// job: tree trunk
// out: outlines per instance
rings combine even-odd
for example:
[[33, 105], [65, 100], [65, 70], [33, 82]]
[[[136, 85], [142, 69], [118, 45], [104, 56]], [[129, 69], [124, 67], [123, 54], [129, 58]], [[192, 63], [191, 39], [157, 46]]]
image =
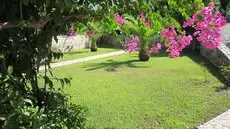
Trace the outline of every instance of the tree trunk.
[[92, 40], [91, 48], [91, 52], [96, 52], [97, 50], [97, 46], [96, 41]]
[[141, 48], [139, 52], [139, 60], [142, 61], [147, 61], [151, 58], [150, 57], [149, 51], [147, 47], [143, 48]]

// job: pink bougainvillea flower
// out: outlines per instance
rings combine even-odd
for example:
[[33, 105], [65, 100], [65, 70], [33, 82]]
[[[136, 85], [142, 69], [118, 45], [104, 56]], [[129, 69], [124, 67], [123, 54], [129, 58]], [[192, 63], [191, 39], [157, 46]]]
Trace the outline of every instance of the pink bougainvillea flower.
[[92, 31], [87, 31], [86, 34], [90, 37], [94, 35], [94, 32]]
[[126, 22], [125, 21], [119, 14], [120, 13], [115, 13], [114, 16], [115, 19], [118, 24], [122, 25]]
[[141, 21], [146, 25], [144, 26], [150, 27], [151, 25], [151, 21], [146, 19], [144, 11], [141, 11], [140, 13], [140, 17]]
[[216, 21], [215, 27], [218, 28], [216, 29], [221, 28], [227, 24], [227, 20], [226, 19], [221, 13], [222, 12], [217, 11], [216, 13], [216, 17], [215, 15], [216, 19], [215, 23]]
[[157, 49], [161, 49], [162, 47], [161, 43], [157, 43], [156, 46]]
[[124, 45], [125, 51], [131, 53], [135, 51], [136, 51], [137, 48], [140, 41], [138, 36], [132, 36], [130, 40], [126, 40]]
[[174, 36], [177, 36], [177, 34], [175, 30], [175, 27], [173, 26], [168, 27], [170, 28], [164, 29], [161, 33], [161, 37], [164, 38], [169, 39], [167, 40], [172, 40], [176, 37]]
[[180, 56], [180, 51], [176, 50], [178, 49], [173, 49], [171, 50], [170, 51], [169, 56], [173, 58], [176, 58]]
[[147, 20], [145, 23], [146, 26], [149, 27], [151, 26], [151, 24], [150, 20]]
[[144, 22], [145, 22], [145, 15], [144, 11], [141, 11], [140, 15], [140, 19]]
[[201, 12], [204, 16], [209, 16], [213, 14], [214, 8], [214, 4], [212, 1], [211, 4], [210, 2], [208, 6], [203, 8]]
[[69, 36], [76, 36], [77, 35], [75, 30], [71, 28], [71, 30], [70, 28], [67, 34]]
[[178, 49], [181, 51], [187, 46], [190, 45], [190, 44], [192, 40], [192, 36], [190, 35], [187, 36], [183, 35], [184, 36], [180, 35], [178, 37], [178, 42], [180, 45]]
[[161, 36], [168, 44], [166, 52], [168, 52], [170, 57], [171, 57], [175, 58], [180, 56], [180, 54], [185, 47], [186, 49], [186, 46], [190, 45], [190, 44], [192, 40], [192, 36], [190, 35], [186, 36], [185, 33], [185, 32], [181, 35], [177, 35], [177, 33], [174, 26], [170, 26], [169, 28], [165, 29], [161, 32]]
[[198, 2], [195, 6], [196, 10], [197, 8], [198, 10], [199, 6]]
[[152, 53], [158, 53], [162, 46], [161, 43], [157, 43], [155, 44], [154, 44], [150, 50]]
[[188, 26], [191, 26], [192, 25], [197, 21], [198, 17], [198, 13], [195, 13], [192, 17], [192, 18], [184, 22], [182, 27], [185, 28]]
[[220, 33], [221, 29], [227, 22], [225, 18], [219, 11], [215, 12], [214, 9], [214, 4], [212, 1], [208, 6], [204, 7], [201, 11], [194, 14], [192, 18], [186, 21], [183, 26], [184, 28], [188, 26], [194, 27], [196, 31], [193, 35], [196, 36], [198, 41], [203, 45], [208, 48], [213, 49], [217, 48], [221, 43]]
[[210, 16], [212, 13], [212, 9], [208, 7], [204, 7], [202, 10], [202, 14], [205, 16]]
[[210, 2], [208, 6], [209, 8], [214, 9], [215, 5], [214, 2]]

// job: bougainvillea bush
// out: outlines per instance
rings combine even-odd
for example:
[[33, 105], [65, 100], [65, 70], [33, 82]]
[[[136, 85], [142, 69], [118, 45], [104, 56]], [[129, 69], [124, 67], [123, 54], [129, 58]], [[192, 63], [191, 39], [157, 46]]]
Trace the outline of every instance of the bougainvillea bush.
[[[135, 19], [132, 17], [126, 15], [120, 16], [118, 13], [114, 14], [114, 18], [117, 23], [119, 30], [125, 35], [129, 35], [130, 37], [129, 39], [124, 41], [124, 47], [126, 51], [130, 53], [136, 51], [140, 47], [139, 58], [142, 61], [147, 61], [149, 58], [148, 52], [149, 50], [154, 53], [158, 53], [162, 46], [166, 47], [165, 51], [169, 53], [169, 56], [174, 58], [179, 56], [183, 49], [190, 45], [191, 41], [195, 38], [204, 46], [210, 49], [214, 49], [218, 47], [221, 43], [220, 34], [221, 29], [226, 23], [226, 19], [219, 11], [215, 11], [215, 7], [213, 1], [207, 5], [209, 6], [203, 7], [200, 11], [198, 3], [195, 8], [198, 10], [192, 17], [183, 23], [182, 28], [191, 27], [195, 28], [196, 32], [192, 35], [188, 35], [185, 29], [176, 28], [173, 24], [159, 32], [159, 27], [154, 24], [155, 19], [147, 20], [143, 11], [140, 12], [140, 16]], [[161, 37], [159, 41], [153, 39], [160, 33], [160, 37]], [[153, 44], [151, 48], [148, 48], [148, 44]], [[142, 60], [140, 55], [145, 55]]]
[[161, 33], [161, 37], [167, 48], [166, 51], [167, 52], [169, 53], [169, 56], [174, 58], [179, 56], [183, 49], [190, 44], [192, 40], [192, 36], [190, 35], [186, 36], [186, 34], [184, 31], [181, 35], [177, 35], [179, 34], [177, 33], [174, 26], [170, 26], [169, 28], [164, 29]]
[[183, 27], [184, 28], [188, 26], [190, 26], [194, 27], [196, 31], [194, 34], [199, 42], [203, 45], [208, 48], [213, 49], [217, 47], [221, 44], [220, 31], [222, 27], [226, 24], [226, 20], [224, 16], [218, 11], [214, 11], [215, 7], [213, 2], [210, 2], [208, 6], [204, 7], [201, 11], [196, 12], [192, 17], [192, 18], [187, 21], [184, 22]]
[[[116, 13], [114, 14], [113, 18], [116, 24], [115, 25], [115, 30], [120, 33], [114, 35], [119, 38], [120, 38], [124, 48], [127, 52], [131, 53], [137, 50], [139, 50], [139, 60], [142, 61], [148, 61], [150, 57], [150, 53], [149, 50], [151, 47], [151, 51], [156, 52], [160, 49], [161, 49], [161, 45], [159, 44], [160, 40], [160, 31], [163, 29], [164, 25], [160, 23], [164, 21], [161, 15], [159, 15], [151, 10], [150, 8], [148, 13], [145, 13], [142, 9], [136, 17], [131, 15], [126, 14], [120, 15], [122, 14]], [[169, 21], [165, 23], [169, 25], [170, 21]], [[158, 42], [158, 46], [157, 44], [155, 48], [154, 47], [157, 42]]]
[[121, 32], [121, 35], [125, 35], [124, 43], [123, 45], [126, 51], [130, 53], [134, 52], [135, 51], [139, 48], [140, 50], [139, 54], [139, 58], [141, 61], [145, 61], [149, 60], [150, 57], [148, 49], [148, 43], [149, 45], [152, 41], [153, 40], [152, 35], [156, 35], [157, 33], [157, 29], [152, 25], [151, 24], [150, 20], [146, 18], [145, 13], [142, 11], [139, 16], [135, 18], [135, 17], [126, 14], [122, 15], [124, 16], [124, 18], [119, 15], [118, 13], [114, 14], [114, 18], [117, 23], [117, 30]]
[[[219, 11], [215, 11], [214, 3], [212, 2], [207, 5], [209, 6], [204, 7], [200, 10], [199, 10], [189, 19], [183, 23], [182, 27], [185, 28], [189, 26], [195, 28], [196, 31], [194, 32], [193, 36], [191, 35], [187, 35], [186, 37], [186, 32], [183, 32], [182, 35], [177, 36], [177, 32], [176, 32], [174, 27], [173, 26], [168, 29], [164, 29], [161, 34], [163, 41], [166, 45], [167, 47], [166, 52], [169, 52], [170, 57], [178, 57], [183, 49], [191, 43], [193, 37], [197, 39], [203, 46], [210, 49], [214, 49], [218, 47], [221, 43], [221, 37], [220, 32], [222, 28], [226, 23], [226, 19], [225, 18]], [[197, 10], [199, 7], [199, 5], [196, 5]]]

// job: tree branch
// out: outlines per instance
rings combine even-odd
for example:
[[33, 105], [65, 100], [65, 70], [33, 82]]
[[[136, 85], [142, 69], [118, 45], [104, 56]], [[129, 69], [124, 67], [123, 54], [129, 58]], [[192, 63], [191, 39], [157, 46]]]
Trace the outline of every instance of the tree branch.
[[[33, 21], [29, 21], [25, 23], [27, 25], [24, 27], [29, 28], [33, 28], [38, 29], [42, 27], [46, 24], [51, 20], [53, 19], [50, 18], [45, 19], [47, 20]], [[0, 31], [5, 30], [3, 29], [8, 29], [13, 28], [20, 27], [20, 23], [22, 23], [22, 21], [19, 21], [15, 22], [8, 22], [0, 23]]]
[[[39, 21], [27, 21], [25, 22], [25, 26], [23, 27], [28, 28], [32, 28], [37, 29], [41, 28], [45, 25], [50, 21], [53, 19], [51, 18], [45, 18], [47, 19], [43, 19]], [[5, 29], [15, 28], [20, 27], [20, 25], [23, 21], [21, 20], [19, 20], [14, 22], [12, 21], [8, 22], [0, 23], [0, 31], [4, 30]], [[74, 14], [76, 15], [65, 16], [64, 19], [64, 21], [69, 20], [72, 18], [81, 19], [81, 20], [85, 20], [93, 18], [95, 19], [99, 19], [102, 17], [100, 16], [92, 16], [82, 15], [78, 15]]]

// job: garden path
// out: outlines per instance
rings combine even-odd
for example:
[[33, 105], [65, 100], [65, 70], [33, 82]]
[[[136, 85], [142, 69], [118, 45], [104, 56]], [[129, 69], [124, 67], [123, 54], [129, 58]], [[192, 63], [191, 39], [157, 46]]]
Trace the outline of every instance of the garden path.
[[229, 110], [224, 113], [209, 121], [203, 125], [199, 126], [198, 129], [230, 129], [230, 110]]
[[[94, 56], [87, 57], [75, 59], [66, 61], [64, 61], [56, 63], [52, 63], [50, 64], [51, 68], [59, 67], [67, 65], [75, 64], [88, 61], [102, 58], [113, 56], [120, 55], [125, 53], [126, 52], [122, 50], [120, 51], [112, 52], [104, 54], [102, 54]], [[44, 70], [45, 68], [45, 66], [42, 66], [38, 69], [40, 70]]]

